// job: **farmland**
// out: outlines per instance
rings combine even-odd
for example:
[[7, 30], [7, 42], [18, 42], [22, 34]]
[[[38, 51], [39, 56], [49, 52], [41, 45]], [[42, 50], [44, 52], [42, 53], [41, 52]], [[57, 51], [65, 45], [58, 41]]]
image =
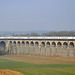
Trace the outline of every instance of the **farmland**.
[[41, 56], [37, 56], [23, 55], [6, 55], [4, 56], [0, 56], [0, 69], [10, 69], [11, 70], [20, 72], [24, 74], [25, 75], [51, 75], [49, 74], [54, 75], [75, 75], [75, 58], [69, 58], [55, 57], [51, 57]]

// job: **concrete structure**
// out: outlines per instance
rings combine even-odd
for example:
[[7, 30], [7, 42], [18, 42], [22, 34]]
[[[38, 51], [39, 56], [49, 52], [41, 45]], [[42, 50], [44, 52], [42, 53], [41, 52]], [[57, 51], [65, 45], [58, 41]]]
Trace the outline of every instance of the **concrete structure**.
[[53, 56], [59, 56], [68, 57], [66, 56], [71, 57], [75, 57], [75, 37], [0, 37], [0, 51], [3, 51], [10, 54], [25, 54], [38, 55]]

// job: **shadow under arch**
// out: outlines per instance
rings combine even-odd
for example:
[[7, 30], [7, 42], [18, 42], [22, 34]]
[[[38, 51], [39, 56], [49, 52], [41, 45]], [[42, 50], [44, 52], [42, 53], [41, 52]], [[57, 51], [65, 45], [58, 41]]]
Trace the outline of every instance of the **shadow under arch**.
[[20, 41], [16, 42], [20, 45]]
[[34, 42], [32, 40], [30, 43], [30, 46], [34, 46]]
[[66, 42], [65, 42], [62, 44], [64, 45], [62, 46], [67, 48], [68, 47], [68, 43]]
[[73, 48], [74, 47], [74, 43], [72, 42], [70, 42], [69, 45], [70, 48]]
[[8, 42], [11, 44], [12, 44], [12, 41]]
[[13, 44], [16, 44], [16, 41], [14, 41]]
[[5, 50], [6, 44], [4, 41], [1, 41], [0, 44], [0, 55], [1, 55], [5, 54]]
[[56, 47], [56, 43], [54, 42], [52, 42], [52, 46], [55, 47]]
[[71, 42], [69, 44], [69, 56], [71, 57], [75, 57], [75, 53], [74, 44], [75, 43]]
[[22, 40], [22, 44], [25, 44], [24, 40], [23, 42]]
[[50, 46], [50, 42], [48, 42], [47, 41], [46, 46]]
[[40, 53], [39, 42], [37, 40], [35, 43], [35, 50], [34, 48], [35, 52], [34, 50], [34, 55], [40, 55]]
[[45, 47], [45, 42], [41, 42], [41, 46], [44, 47]]
[[37, 42], [35, 42], [35, 47], [38, 47], [39, 45], [39, 43]]
[[20, 41], [17, 42], [17, 43], [20, 48]]
[[62, 45], [61, 42], [58, 42], [57, 45], [59, 47], [63, 46]]
[[26, 45], [27, 46], [29, 46], [29, 42], [27, 40]]
[[57, 42], [57, 56], [62, 56], [62, 43], [61, 42]]

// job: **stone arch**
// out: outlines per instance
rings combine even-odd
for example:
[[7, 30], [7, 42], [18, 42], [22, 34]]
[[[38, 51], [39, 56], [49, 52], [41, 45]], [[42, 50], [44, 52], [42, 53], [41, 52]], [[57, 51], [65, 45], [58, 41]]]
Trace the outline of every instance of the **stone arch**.
[[17, 51], [16, 49], [17, 53], [16, 51], [17, 54], [21, 54], [21, 45], [20, 41], [17, 41]]
[[74, 44], [75, 43], [71, 42], [69, 44], [69, 56], [71, 57], [75, 57], [75, 55]]
[[56, 47], [56, 43], [54, 42], [52, 42], [52, 46]]
[[29, 46], [29, 42], [27, 40], [26, 45], [27, 46]]
[[20, 48], [20, 44], [21, 44], [19, 40], [17, 43]]
[[12, 44], [12, 41], [8, 42], [11, 44]]
[[23, 42], [22, 40], [22, 44], [25, 44], [24, 40]]
[[39, 46], [39, 44], [36, 40], [35, 45], [35, 46]]
[[34, 42], [32, 40], [30, 43], [31, 46], [34, 46]]
[[68, 43], [66, 42], [64, 42], [63, 45], [63, 47], [68, 47]]
[[35, 50], [34, 49], [34, 42], [32, 40], [30, 43], [30, 54], [34, 54]]
[[47, 41], [46, 46], [50, 46], [50, 42], [48, 42]]
[[39, 43], [39, 42], [36, 41], [35, 44], [35, 50], [34, 55], [40, 55]]
[[51, 52], [52, 54], [50, 55], [54, 56], [58, 56], [57, 55], [56, 43], [54, 42], [52, 42], [51, 47]]
[[21, 50], [21, 54], [25, 54], [25, 42], [26, 41], [22, 40], [20, 50]]
[[74, 43], [72, 42], [70, 42], [69, 45], [70, 48], [73, 48], [74, 47]]
[[17, 44], [16, 46], [17, 42], [15, 41], [13, 41], [12, 48], [11, 46], [12, 50], [11, 53], [14, 54], [18, 53], [17, 52], [17, 47], [16, 49]]
[[0, 51], [4, 52], [5, 50], [6, 43], [3, 41], [1, 41], [0, 44]]
[[42, 41], [41, 43], [40, 54], [42, 55], [46, 55], [46, 51], [45, 42]]
[[46, 48], [45, 53], [46, 51], [46, 56], [50, 56], [51, 52], [50, 46], [50, 42], [48, 40], [46, 43]]
[[30, 54], [30, 42], [28, 41], [26, 41], [25, 53], [26, 54]]
[[41, 46], [44, 47], [45, 47], [45, 42], [41, 42]]
[[20, 41], [16, 42], [20, 45]]
[[57, 42], [57, 56], [62, 56], [62, 43], [61, 42]]
[[68, 44], [69, 43], [65, 42], [63, 44], [63, 50], [62, 48], [63, 52], [62, 50], [62, 56], [69, 56], [69, 53]]
[[16, 41], [14, 41], [13, 44], [16, 44]]
[[58, 41], [57, 46], [62, 46], [61, 42], [59, 42]]

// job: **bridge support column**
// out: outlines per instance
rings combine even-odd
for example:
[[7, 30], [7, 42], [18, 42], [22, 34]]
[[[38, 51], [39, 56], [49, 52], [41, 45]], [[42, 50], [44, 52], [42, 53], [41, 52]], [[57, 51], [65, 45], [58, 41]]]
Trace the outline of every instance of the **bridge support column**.
[[6, 54], [10, 53], [9, 47], [9, 43], [6, 43], [5, 49], [5, 53], [8, 53]]
[[39, 42], [39, 45], [38, 48], [39, 46], [38, 55], [41, 55], [41, 42]]

